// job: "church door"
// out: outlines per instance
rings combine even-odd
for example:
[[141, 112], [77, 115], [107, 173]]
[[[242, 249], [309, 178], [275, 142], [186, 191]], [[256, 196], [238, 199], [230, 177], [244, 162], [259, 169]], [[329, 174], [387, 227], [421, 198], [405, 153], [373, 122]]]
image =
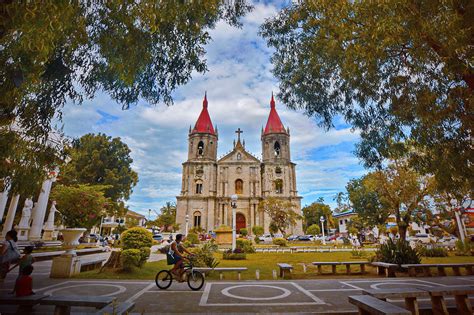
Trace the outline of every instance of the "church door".
[[239, 233], [241, 228], [246, 228], [246, 223], [245, 216], [241, 213], [237, 213], [236, 216], [236, 232]]

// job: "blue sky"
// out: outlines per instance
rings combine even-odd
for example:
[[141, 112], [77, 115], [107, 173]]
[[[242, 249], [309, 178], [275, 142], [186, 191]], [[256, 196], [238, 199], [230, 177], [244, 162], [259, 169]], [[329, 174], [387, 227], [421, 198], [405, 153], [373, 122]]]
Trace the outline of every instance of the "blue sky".
[[[187, 138], [189, 126], [194, 124], [201, 110], [204, 92], [207, 91], [210, 115], [214, 125], [219, 128], [218, 157], [231, 150], [236, 128], [241, 127], [248, 151], [261, 157], [260, 132], [268, 117], [271, 92], [278, 92], [278, 83], [271, 73], [272, 66], [270, 60], [272, 51], [258, 34], [258, 28], [266, 18], [276, 14], [278, 9], [274, 4], [257, 2], [254, 10], [243, 19], [243, 27], [239, 29], [220, 23], [210, 33], [213, 39], [206, 47], [206, 55], [209, 71], [203, 75], [195, 73], [191, 81], [177, 90], [175, 94], [175, 104], [169, 107], [162, 105], [155, 106], [142, 102], [125, 111], [104, 93], [98, 93], [93, 100], [87, 100], [81, 105], [69, 103], [65, 106], [63, 115], [64, 131], [67, 136], [78, 137], [84, 134], [101, 132], [114, 137], [119, 137], [130, 147], [134, 161], [133, 168], [139, 175], [139, 182], [127, 203], [132, 210], [146, 214], [149, 208], [158, 210], [166, 201], [176, 201], [175, 196], [180, 193], [181, 177], [181, 164], [187, 159]], [[334, 206], [333, 196], [343, 189], [348, 180], [362, 175], [366, 172], [353, 154], [354, 146], [359, 140], [359, 135], [342, 122], [338, 122], [335, 129], [326, 131], [318, 127], [315, 120], [288, 109], [276, 99], [276, 105], [284, 126], [290, 128], [292, 160], [297, 164], [297, 183], [299, 194], [303, 197], [302, 205], [309, 204], [320, 197], [324, 197], [326, 202]]]

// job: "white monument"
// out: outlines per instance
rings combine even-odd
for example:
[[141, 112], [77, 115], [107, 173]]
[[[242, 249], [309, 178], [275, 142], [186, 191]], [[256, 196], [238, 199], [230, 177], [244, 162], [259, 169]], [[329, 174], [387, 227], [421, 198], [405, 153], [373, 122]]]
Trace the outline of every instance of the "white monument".
[[29, 236], [31, 212], [33, 207], [33, 202], [30, 197], [25, 200], [24, 206], [22, 211], [22, 215], [19, 223], [17, 227], [18, 233], [18, 240], [28, 240]]
[[44, 231], [43, 236], [43, 240], [48, 241], [50, 241], [56, 239], [55, 230], [55, 224], [54, 226], [55, 220], [55, 213], [59, 211], [56, 208], [56, 201], [52, 201], [52, 204], [49, 213], [48, 218], [44, 225], [43, 229]]

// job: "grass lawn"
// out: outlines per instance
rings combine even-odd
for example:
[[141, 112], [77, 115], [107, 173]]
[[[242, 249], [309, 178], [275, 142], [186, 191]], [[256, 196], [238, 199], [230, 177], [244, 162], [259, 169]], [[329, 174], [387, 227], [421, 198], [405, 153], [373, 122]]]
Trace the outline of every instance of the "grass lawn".
[[[333, 252], [331, 253], [296, 253], [292, 254], [284, 253], [263, 253], [247, 254], [247, 260], [222, 260], [222, 253], [217, 253], [216, 256], [220, 262], [218, 267], [247, 267], [248, 271], [241, 273], [242, 279], [247, 280], [255, 279], [255, 270], [260, 269], [260, 280], [267, 280], [272, 279], [272, 270], [278, 270], [277, 263], [288, 263], [294, 266], [293, 279], [312, 279], [319, 278], [326, 279], [338, 277], [348, 277], [345, 274], [345, 266], [337, 266], [340, 275], [316, 275], [316, 267], [309, 265], [314, 261], [359, 261], [367, 260], [372, 253], [362, 258], [352, 258], [350, 252]], [[158, 261], [144, 264], [145, 266], [130, 273], [107, 271], [100, 273], [97, 271], [90, 271], [81, 273], [75, 278], [92, 279], [145, 279], [152, 280], [158, 271], [164, 269], [170, 269], [171, 266], [166, 265], [166, 261]], [[422, 263], [461, 263], [465, 262], [474, 263], [474, 256], [448, 256], [450, 257], [428, 258], [423, 258]], [[376, 277], [375, 268], [367, 268], [368, 273], [364, 275], [355, 275], [352, 277]], [[237, 273], [232, 272], [224, 274], [224, 278], [228, 280], [237, 280]], [[208, 279], [218, 279], [218, 273], [215, 272], [207, 276]], [[303, 273], [302, 263], [308, 264], [307, 272]], [[326, 267], [322, 270], [329, 273], [330, 267]], [[358, 266], [350, 268], [358, 272]]]

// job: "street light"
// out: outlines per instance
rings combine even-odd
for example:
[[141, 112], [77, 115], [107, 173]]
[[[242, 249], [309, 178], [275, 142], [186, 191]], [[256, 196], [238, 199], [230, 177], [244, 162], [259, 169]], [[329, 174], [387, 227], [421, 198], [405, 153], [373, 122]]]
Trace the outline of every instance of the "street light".
[[236, 248], [236, 210], [238, 197], [236, 194], [232, 194], [231, 197], [232, 217], [232, 250], [233, 252]]
[[186, 214], [185, 219], [185, 236], [187, 236], [188, 232], [189, 218], [189, 214]]
[[325, 245], [326, 245], [325, 235], [324, 228], [324, 223], [325, 219], [323, 215], [322, 217], [321, 215], [320, 220], [322, 228], [322, 238], [323, 236], [322, 244]]

